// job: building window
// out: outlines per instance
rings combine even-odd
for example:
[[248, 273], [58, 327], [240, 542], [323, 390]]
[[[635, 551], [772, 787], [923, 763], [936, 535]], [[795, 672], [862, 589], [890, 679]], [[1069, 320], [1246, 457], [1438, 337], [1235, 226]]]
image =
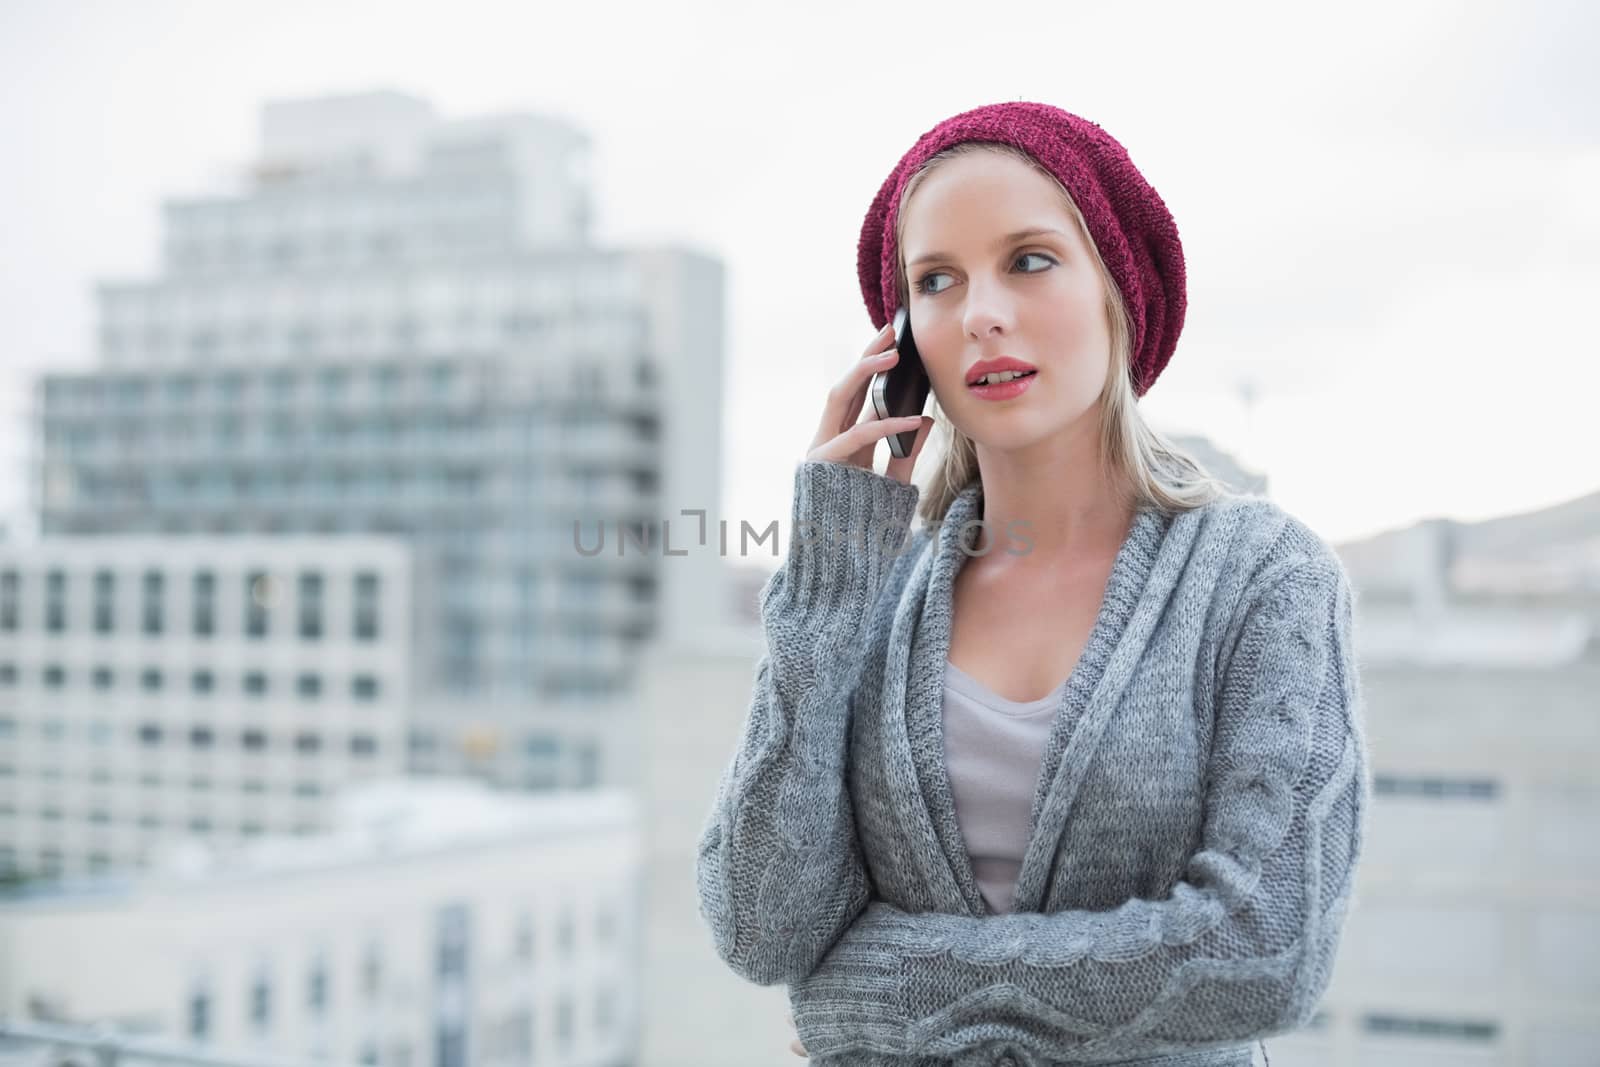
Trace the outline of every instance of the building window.
[[377, 640], [379, 625], [379, 577], [375, 572], [360, 572], [355, 578], [352, 627], [355, 640], [368, 642]]
[[299, 631], [301, 639], [310, 640], [318, 639], [322, 636], [323, 616], [322, 600], [323, 578], [319, 573], [306, 572], [299, 575]]
[[18, 629], [20, 576], [15, 570], [0, 571], [0, 631], [13, 632]]
[[10, 662], [0, 663], [0, 686], [14, 686], [17, 679], [17, 669], [15, 664]]
[[1374, 776], [1373, 791], [1375, 795], [1440, 799], [1494, 800], [1498, 798], [1500, 787], [1498, 781], [1491, 779], [1452, 779], [1428, 777], [1410, 777], [1384, 774]]
[[192, 629], [195, 636], [208, 637], [214, 635], [214, 619], [215, 575], [209, 571], [201, 571], [194, 574], [192, 581]]
[[369, 999], [376, 999], [382, 988], [382, 964], [381, 949], [376, 941], [368, 944], [363, 960], [361, 976], [362, 993]]
[[577, 748], [578, 776], [578, 787], [585, 788], [593, 786], [598, 782], [600, 774], [600, 754], [597, 743], [587, 740]]
[[325, 368], [319, 376], [322, 396], [325, 401], [336, 402], [343, 398], [348, 378], [347, 372], [341, 368]]
[[302, 754], [312, 754], [321, 750], [321, 737], [313, 732], [301, 732], [296, 735], [295, 742], [295, 749]]
[[1367, 1014], [1362, 1021], [1363, 1030], [1370, 1034], [1376, 1034], [1481, 1043], [1493, 1042], [1499, 1034], [1499, 1025], [1493, 1021], [1405, 1017], [1383, 1014]]
[[538, 761], [552, 761], [560, 758], [562, 751], [562, 745], [559, 738], [545, 734], [528, 735], [524, 740], [524, 752], [528, 758]]
[[191, 677], [191, 688], [194, 693], [201, 694], [208, 694], [214, 690], [215, 680], [213, 672], [208, 669], [199, 669], [192, 672]]
[[210, 749], [214, 742], [214, 734], [211, 727], [203, 725], [196, 725], [190, 729], [190, 741], [192, 746], [198, 749]]
[[159, 745], [162, 739], [162, 727], [156, 723], [145, 723], [140, 726], [138, 733], [139, 739], [142, 744], [153, 747]]
[[241, 745], [245, 750], [258, 752], [264, 750], [267, 746], [267, 738], [264, 730], [253, 728], [242, 730], [241, 737]]
[[465, 1041], [466, 1035], [460, 1023], [440, 1027], [437, 1034], [436, 1047], [436, 1067], [466, 1067]]
[[159, 635], [163, 632], [164, 624], [163, 607], [164, 577], [160, 571], [151, 570], [144, 573], [143, 580], [143, 597], [142, 632], [147, 635]]
[[558, 998], [556, 1006], [556, 1041], [563, 1055], [569, 1054], [575, 1033], [574, 1004], [570, 995], [564, 994]]
[[377, 698], [378, 690], [378, 682], [374, 676], [366, 674], [358, 674], [351, 679], [351, 694], [354, 699], [361, 701], [371, 701]]
[[44, 668], [42, 676], [44, 685], [48, 688], [56, 689], [65, 686], [65, 669], [58, 665], [49, 665]]
[[252, 983], [249, 1002], [250, 1007], [249, 1012], [252, 1025], [258, 1029], [264, 1030], [271, 1026], [271, 989], [270, 980], [265, 971], [260, 970]]
[[518, 918], [515, 937], [514, 955], [517, 960], [526, 963], [532, 961], [534, 950], [534, 930], [532, 918], [528, 913], [521, 913]]
[[46, 583], [45, 627], [49, 633], [62, 633], [66, 627], [66, 574], [58, 569], [47, 572]]
[[386, 399], [391, 398], [399, 393], [402, 380], [401, 367], [391, 364], [385, 364], [373, 368], [372, 373], [376, 390], [381, 397]]
[[562, 955], [569, 958], [573, 955], [575, 949], [576, 933], [576, 924], [570, 907], [563, 909], [558, 925], [557, 943]]
[[463, 980], [468, 972], [468, 952], [469, 948], [468, 931], [469, 914], [467, 904], [455, 903], [440, 907], [437, 918], [436, 973], [441, 980]]
[[376, 741], [372, 736], [364, 734], [355, 734], [350, 739], [350, 751], [353, 756], [362, 757], [369, 757], [376, 754], [377, 746]]
[[307, 699], [314, 699], [320, 696], [322, 688], [321, 677], [314, 673], [302, 673], [297, 677], [296, 688], [300, 697]]
[[244, 691], [249, 695], [258, 697], [265, 694], [268, 687], [267, 676], [261, 671], [251, 671], [244, 674], [243, 685]]
[[245, 395], [246, 379], [242, 373], [230, 371], [219, 376], [215, 383], [218, 394], [225, 404], [236, 404]]
[[204, 1041], [209, 1037], [211, 1025], [211, 996], [205, 988], [196, 988], [189, 997], [187, 1016], [187, 1033], [190, 1038], [197, 1041]]
[[298, 385], [298, 381], [294, 371], [287, 369], [274, 370], [269, 376], [268, 384], [272, 399], [279, 403], [287, 403], [293, 401]]
[[93, 669], [92, 677], [94, 687], [99, 690], [108, 690], [114, 686], [114, 670], [107, 666], [99, 666]]
[[163, 672], [156, 668], [146, 668], [141, 673], [141, 687], [148, 692], [160, 691], [163, 686]]
[[108, 570], [101, 570], [96, 573], [94, 581], [94, 628], [97, 633], [108, 634], [114, 631], [114, 618], [115, 574]]
[[244, 628], [247, 635], [252, 638], [261, 638], [266, 636], [268, 631], [268, 607], [272, 593], [270, 576], [261, 571], [253, 571], [246, 575], [244, 592], [245, 602]]

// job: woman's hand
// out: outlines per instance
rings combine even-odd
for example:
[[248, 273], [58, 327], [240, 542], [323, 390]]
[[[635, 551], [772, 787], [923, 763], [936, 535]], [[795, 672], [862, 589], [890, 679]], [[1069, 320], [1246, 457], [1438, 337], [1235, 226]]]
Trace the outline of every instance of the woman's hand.
[[[790, 1049], [797, 1055], [802, 1057], [809, 1058], [808, 1053], [798, 1038], [797, 1032], [796, 1037], [790, 1043]], [[792, 1011], [786, 1011], [786, 1017], [790, 1023], [791, 1029], [795, 1029], [795, 1025]]]
[[877, 372], [889, 370], [899, 360], [891, 324], [883, 329], [866, 348], [862, 357], [829, 391], [819, 427], [805, 460], [822, 460], [871, 469], [876, 446], [880, 439], [915, 428], [917, 433], [910, 455], [904, 458], [890, 457], [886, 474], [903, 483], [909, 483], [916, 460], [933, 425], [931, 416], [918, 415], [901, 418], [879, 419], [872, 407], [858, 422], [872, 377]]

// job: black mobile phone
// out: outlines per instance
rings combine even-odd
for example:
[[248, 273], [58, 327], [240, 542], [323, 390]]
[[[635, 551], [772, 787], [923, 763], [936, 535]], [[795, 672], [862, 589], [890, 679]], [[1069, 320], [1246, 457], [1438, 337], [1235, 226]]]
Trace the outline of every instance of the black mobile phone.
[[[877, 417], [883, 419], [919, 415], [923, 413], [931, 385], [911, 332], [908, 309], [901, 307], [896, 312], [893, 321], [896, 347], [900, 356], [894, 366], [873, 376], [869, 390]], [[891, 452], [897, 458], [908, 458], [914, 445], [917, 431], [913, 429], [887, 436]]]

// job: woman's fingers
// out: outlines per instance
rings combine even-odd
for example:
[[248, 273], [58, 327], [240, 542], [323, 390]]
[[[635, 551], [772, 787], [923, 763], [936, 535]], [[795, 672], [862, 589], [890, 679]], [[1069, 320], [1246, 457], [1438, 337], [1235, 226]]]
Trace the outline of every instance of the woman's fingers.
[[807, 459], [820, 459], [860, 466], [870, 466], [876, 442], [892, 434], [916, 429], [923, 416], [909, 416], [901, 418], [879, 419], [865, 419], [831, 441], [808, 454]]
[[898, 358], [891, 327], [887, 327], [870, 342], [860, 359], [848, 369], [829, 391], [813, 448], [818, 446], [847, 431], [860, 415], [865, 402], [872, 375], [893, 366]]
[[859, 360], [830, 388], [816, 435], [806, 455], [806, 460], [825, 460], [872, 470], [877, 443], [891, 434], [915, 433], [911, 454], [904, 459], [891, 458], [887, 474], [903, 483], [909, 483], [916, 458], [931, 429], [932, 419], [922, 415], [880, 419], [875, 410], [862, 411], [873, 376], [894, 366], [899, 361], [892, 327], [885, 327], [868, 345]]
[[886, 470], [886, 475], [908, 485], [918, 457], [932, 431], [934, 420], [931, 416], [919, 416], [921, 423], [909, 455], [904, 458], [895, 457], [891, 454]]

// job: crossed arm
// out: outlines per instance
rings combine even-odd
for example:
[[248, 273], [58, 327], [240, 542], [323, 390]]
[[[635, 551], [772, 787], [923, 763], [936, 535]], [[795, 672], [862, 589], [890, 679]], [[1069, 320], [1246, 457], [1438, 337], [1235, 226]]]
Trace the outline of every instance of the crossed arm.
[[[1200, 845], [1167, 899], [1130, 899], [1111, 910], [973, 917], [938, 913], [911, 914], [874, 899], [852, 918], [813, 970], [790, 980], [790, 999], [800, 1040], [813, 1058], [869, 1052], [953, 1058], [972, 1049], [1004, 1047], [1025, 1060], [1095, 1062], [1232, 1045], [1292, 1030], [1310, 1020], [1332, 972], [1359, 851], [1367, 800], [1367, 765], [1348, 582], [1336, 560], [1313, 559], [1283, 570], [1251, 596], [1237, 642], [1220, 682]], [[856, 877], [847, 871], [845, 884], [857, 893]]]
[[718, 782], [715, 801], [697, 842], [696, 875], [700, 915], [710, 928], [717, 953], [734, 972], [758, 985], [777, 985], [813, 972], [826, 949], [867, 904], [869, 884], [854, 830], [854, 813], [845, 780], [851, 697], [862, 671], [865, 638], [877, 597], [912, 554], [891, 555], [879, 541], [849, 547], [849, 535], [911, 521], [919, 490], [868, 470], [827, 462], [808, 462], [797, 468], [794, 519], [820, 526], [820, 538], [792, 542], [784, 565], [763, 588], [759, 602], [768, 649], [758, 665], [751, 705], [737, 749]]

